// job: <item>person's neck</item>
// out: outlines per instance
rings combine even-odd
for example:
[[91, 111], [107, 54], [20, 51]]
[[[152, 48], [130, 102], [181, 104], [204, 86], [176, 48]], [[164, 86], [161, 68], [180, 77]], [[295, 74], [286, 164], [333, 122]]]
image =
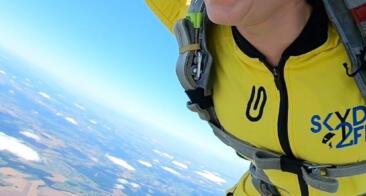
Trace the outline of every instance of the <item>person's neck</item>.
[[276, 66], [279, 62], [283, 53], [290, 44], [299, 36], [307, 22], [311, 14], [312, 7], [304, 1], [296, 2], [294, 0], [294, 3], [290, 3], [280, 8], [267, 19], [255, 24], [251, 25], [237, 25], [236, 27], [242, 36], [244, 37], [265, 56], [267, 61], [273, 65]]

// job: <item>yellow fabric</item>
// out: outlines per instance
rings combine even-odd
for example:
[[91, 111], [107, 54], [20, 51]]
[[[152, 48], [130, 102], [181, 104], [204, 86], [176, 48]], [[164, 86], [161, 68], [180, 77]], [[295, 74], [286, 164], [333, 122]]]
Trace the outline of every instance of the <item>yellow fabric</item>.
[[[366, 160], [366, 135], [365, 124], [366, 110], [365, 103], [353, 79], [347, 76], [342, 63], [350, 63], [345, 50], [334, 27], [330, 24], [328, 32], [328, 39], [323, 45], [308, 53], [298, 56], [291, 56], [286, 63], [284, 74], [288, 95], [288, 129], [291, 148], [295, 156], [301, 159], [316, 163], [347, 164]], [[209, 30], [209, 47], [214, 59], [214, 72], [213, 99], [218, 118], [225, 129], [235, 136], [260, 148], [268, 149], [275, 152], [283, 153], [278, 137], [277, 128], [280, 99], [280, 95], [275, 84], [273, 74], [257, 59], [246, 56], [235, 44], [230, 27], [216, 25]], [[187, 5], [183, 1], [151, 0], [146, 0], [150, 7], [171, 31], [174, 21], [182, 17]], [[293, 174], [269, 169], [266, 173], [271, 181], [280, 191], [282, 195], [300, 195], [297, 177]], [[253, 122], [247, 119], [246, 114], [247, 105], [254, 85], [257, 89], [263, 86], [267, 95], [267, 100], [263, 111], [263, 115], [259, 121]], [[334, 195], [356, 195], [366, 193], [366, 175], [360, 175], [339, 179], [340, 185], [338, 192]], [[234, 195], [259, 195], [251, 183], [250, 175], [245, 174], [235, 188]], [[322, 139], [328, 132], [336, 135], [326, 144], [322, 144]], [[309, 195], [331, 195], [309, 187]], [[338, 116], [344, 116], [348, 114], [343, 127], [339, 126], [341, 122]]]

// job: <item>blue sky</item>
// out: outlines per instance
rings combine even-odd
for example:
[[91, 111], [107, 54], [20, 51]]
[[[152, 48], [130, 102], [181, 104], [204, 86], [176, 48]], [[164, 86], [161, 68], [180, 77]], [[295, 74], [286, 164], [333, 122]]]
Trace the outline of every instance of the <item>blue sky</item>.
[[178, 137], [187, 139], [193, 143], [200, 145], [223, 158], [238, 160], [233, 151], [228, 148], [214, 137], [209, 127], [194, 114], [188, 111], [185, 107], [187, 99], [175, 75], [175, 65], [177, 54], [177, 46], [173, 36], [158, 20], [147, 7], [143, 0], [133, 1], [110, 0], [44, 1], [39, 0], [25, 1], [13, 0], [0, 2], [0, 46], [6, 48], [27, 60], [48, 73], [68, 89], [72, 89], [77, 93], [117, 111], [126, 113], [150, 125], [158, 128]]

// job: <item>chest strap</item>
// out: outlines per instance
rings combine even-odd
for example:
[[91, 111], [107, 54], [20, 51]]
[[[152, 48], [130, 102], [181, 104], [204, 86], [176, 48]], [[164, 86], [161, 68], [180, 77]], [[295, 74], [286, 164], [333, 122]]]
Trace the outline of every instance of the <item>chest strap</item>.
[[[257, 148], [254, 146], [239, 139], [222, 129], [210, 123], [214, 133], [221, 141], [235, 149], [241, 156], [250, 161], [258, 168], [263, 170], [270, 169], [280, 170], [286, 172], [297, 174], [300, 172], [306, 183], [314, 188], [327, 192], [333, 193], [337, 192], [339, 184], [337, 178], [354, 176], [366, 173], [366, 161], [352, 164], [342, 165], [335, 165], [331, 164], [321, 165], [288, 157], [266, 150]], [[258, 176], [261, 180], [265, 180], [268, 177], [262, 176]]]
[[[208, 122], [216, 136], [227, 145], [231, 147], [242, 157], [252, 162], [258, 168], [263, 170], [272, 169], [293, 173], [301, 176], [306, 183], [316, 189], [327, 192], [334, 193], [338, 190], [339, 184], [336, 178], [343, 177], [347, 177], [366, 173], [366, 161], [358, 163], [345, 165], [320, 165], [292, 158], [263, 149], [260, 149], [248, 143], [237, 138], [225, 130], [220, 124], [216, 116], [212, 99], [212, 89], [210, 77], [212, 66], [212, 57], [208, 50], [206, 42], [207, 34], [207, 28], [210, 23], [207, 17], [203, 0], [196, 0], [191, 3], [187, 18], [181, 19], [175, 24], [174, 29], [180, 51], [176, 66], [176, 72], [179, 80], [186, 93], [190, 99], [187, 103], [187, 107], [198, 114], [200, 118]], [[359, 62], [356, 66], [363, 65], [358, 55], [352, 57], [355, 62]], [[364, 97], [366, 94], [366, 85], [363, 78], [357, 84], [364, 85]], [[363, 47], [363, 45], [356, 46], [350, 45], [348, 47], [356, 51]], [[264, 182], [269, 178], [256, 173], [256, 177], [261, 178]], [[356, 74], [356, 82], [357, 77], [364, 77], [362, 74]], [[357, 0], [361, 2], [366, 0]], [[327, 0], [322, 1], [327, 2]]]

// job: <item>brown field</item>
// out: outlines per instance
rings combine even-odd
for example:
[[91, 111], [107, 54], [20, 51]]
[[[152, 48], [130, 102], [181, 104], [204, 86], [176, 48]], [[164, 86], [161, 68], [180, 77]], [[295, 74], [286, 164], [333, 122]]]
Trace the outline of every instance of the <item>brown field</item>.
[[50, 179], [52, 181], [62, 183], [67, 181], [67, 178], [62, 175], [54, 175], [54, 176], [47, 178]]
[[122, 192], [122, 191], [118, 189], [114, 189], [112, 193], [112, 196], [126, 196], [126, 194]]
[[[48, 195], [57, 196], [75, 196], [75, 194], [70, 193], [53, 189], [48, 187], [44, 187], [45, 183], [41, 180], [30, 180], [26, 177], [30, 177], [14, 169], [7, 167], [0, 168], [0, 174], [7, 177], [3, 180], [12, 185], [9, 186], [0, 187], [0, 195], [13, 196], [50, 196]], [[59, 176], [55, 176], [51, 179], [58, 182], [62, 181], [66, 178], [60, 175]]]

